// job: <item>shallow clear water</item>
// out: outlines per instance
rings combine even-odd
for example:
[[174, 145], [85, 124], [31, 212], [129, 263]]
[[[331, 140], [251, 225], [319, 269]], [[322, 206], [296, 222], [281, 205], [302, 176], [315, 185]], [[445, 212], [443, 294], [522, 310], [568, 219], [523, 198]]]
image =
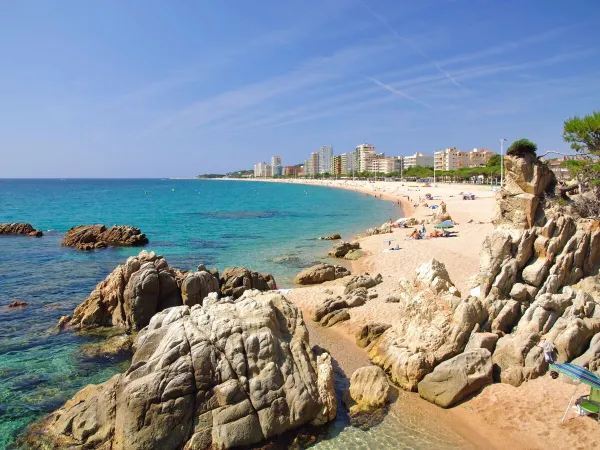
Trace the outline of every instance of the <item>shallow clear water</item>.
[[[353, 192], [319, 187], [253, 182], [182, 180], [0, 180], [0, 222], [29, 222], [46, 233], [39, 239], [20, 236], [0, 236], [0, 449], [7, 447], [27, 424], [58, 407], [86, 384], [103, 382], [128, 366], [127, 361], [85, 359], [79, 353], [81, 344], [99, 339], [70, 333], [56, 334], [54, 327], [60, 317], [71, 312], [115, 266], [141, 250], [137, 248], [106, 249], [92, 252], [82, 252], [59, 246], [63, 233], [73, 225], [94, 223], [135, 225], [148, 235], [151, 243], [145, 248], [164, 254], [171, 266], [190, 270], [201, 263], [222, 269], [232, 265], [243, 265], [259, 271], [273, 273], [280, 286], [288, 286], [293, 276], [303, 267], [323, 258], [332, 243], [313, 239], [318, 236], [339, 232], [346, 237], [399, 215], [398, 209], [391, 203]], [[16, 299], [30, 304], [24, 309], [8, 309], [7, 305]], [[347, 428], [340, 420], [335, 426]]]

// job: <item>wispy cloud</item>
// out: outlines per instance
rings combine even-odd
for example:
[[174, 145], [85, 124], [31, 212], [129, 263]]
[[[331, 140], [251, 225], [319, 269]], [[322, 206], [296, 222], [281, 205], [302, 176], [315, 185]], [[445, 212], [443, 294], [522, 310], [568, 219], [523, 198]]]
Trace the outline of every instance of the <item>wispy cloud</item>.
[[428, 108], [433, 108], [428, 104], [411, 96], [405, 92], [401, 90], [392, 87], [392, 86], [385, 84], [378, 80], [374, 78], [370, 77], [365, 77], [365, 78], [394, 94], [399, 95], [414, 102], [419, 104]]
[[430, 57], [419, 47], [414, 44], [409, 40], [399, 35], [396, 31], [385, 19], [374, 12], [369, 6], [365, 4], [364, 6], [371, 15], [379, 21], [399, 40], [420, 54], [426, 59], [441, 73], [457, 87], [462, 88], [462, 87], [452, 75], [445, 70], [434, 60]]

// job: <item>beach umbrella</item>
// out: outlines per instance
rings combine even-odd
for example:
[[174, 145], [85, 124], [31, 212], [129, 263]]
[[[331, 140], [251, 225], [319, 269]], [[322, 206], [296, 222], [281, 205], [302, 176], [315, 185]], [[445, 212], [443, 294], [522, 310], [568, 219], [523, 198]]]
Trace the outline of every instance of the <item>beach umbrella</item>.
[[561, 363], [559, 364], [551, 364], [550, 368], [578, 382], [579, 382], [576, 387], [561, 421], [564, 422], [568, 411], [570, 409], [572, 402], [580, 383], [582, 383], [587, 385], [595, 389], [600, 389], [600, 377], [592, 372], [591, 372], [580, 366], [569, 363]]
[[454, 224], [450, 221], [444, 221], [434, 226], [434, 228], [439, 229], [444, 229], [453, 228], [454, 226]]

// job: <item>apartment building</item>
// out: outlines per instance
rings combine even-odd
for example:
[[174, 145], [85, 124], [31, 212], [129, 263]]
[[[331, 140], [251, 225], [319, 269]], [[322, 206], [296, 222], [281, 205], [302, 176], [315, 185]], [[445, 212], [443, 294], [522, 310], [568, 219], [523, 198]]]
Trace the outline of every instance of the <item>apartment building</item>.
[[487, 149], [482, 149], [474, 148], [469, 154], [469, 167], [478, 167], [485, 166], [491, 157], [497, 153]]
[[448, 171], [451, 170], [456, 170], [461, 168], [470, 167], [470, 161], [469, 152], [457, 150], [456, 148], [447, 148], [445, 150], [434, 152], [434, 166], [436, 170]]
[[336, 177], [346, 173], [344, 171], [343, 173], [342, 162], [342, 155], [334, 155], [331, 159], [331, 163], [329, 172], [331, 175]]
[[415, 153], [414, 155], [408, 156], [403, 157], [403, 161], [404, 169], [405, 170], [411, 167], [419, 166], [426, 167], [434, 167], [434, 159], [432, 156], [422, 153]]
[[375, 151], [375, 147], [371, 144], [365, 144], [360, 145], [355, 148], [354, 152], [354, 169], [359, 172], [368, 171], [371, 166], [371, 160], [376, 158], [377, 156]]

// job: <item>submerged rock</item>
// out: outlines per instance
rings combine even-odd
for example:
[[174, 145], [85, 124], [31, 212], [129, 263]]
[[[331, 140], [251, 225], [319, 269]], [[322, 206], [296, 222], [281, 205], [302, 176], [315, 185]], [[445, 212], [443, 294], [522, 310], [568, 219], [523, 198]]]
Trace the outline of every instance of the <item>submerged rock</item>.
[[32, 429], [30, 442], [33, 448], [57, 447], [129, 449], [220, 449], [253, 444], [307, 424], [323, 424], [335, 417], [335, 397], [331, 359], [322, 353], [317, 356], [310, 348], [307, 330], [300, 311], [280, 294], [248, 291], [239, 299], [223, 301], [205, 306], [179, 306], [157, 313], [136, 338], [131, 366], [125, 373], [116, 375], [103, 384], [87, 386], [64, 405]]
[[81, 250], [91, 250], [97, 248], [103, 248], [109, 246], [142, 246], [148, 243], [146, 235], [138, 228], [126, 225], [115, 225], [108, 229], [102, 224], [94, 225], [82, 225], [74, 227], [67, 231], [60, 245], [74, 247]]
[[347, 276], [351, 274], [347, 269], [341, 266], [322, 263], [303, 270], [294, 278], [294, 283], [304, 285], [318, 284]]
[[34, 229], [32, 225], [28, 223], [0, 223], [0, 235], [25, 235], [33, 237], [43, 237], [43, 232], [39, 230]]
[[320, 236], [319, 240], [337, 240], [341, 239], [341, 235], [339, 233], [335, 233], [327, 236], [321, 237]]
[[8, 305], [8, 308], [20, 308], [25, 307], [29, 304], [27, 302], [21, 301], [14, 301]]

